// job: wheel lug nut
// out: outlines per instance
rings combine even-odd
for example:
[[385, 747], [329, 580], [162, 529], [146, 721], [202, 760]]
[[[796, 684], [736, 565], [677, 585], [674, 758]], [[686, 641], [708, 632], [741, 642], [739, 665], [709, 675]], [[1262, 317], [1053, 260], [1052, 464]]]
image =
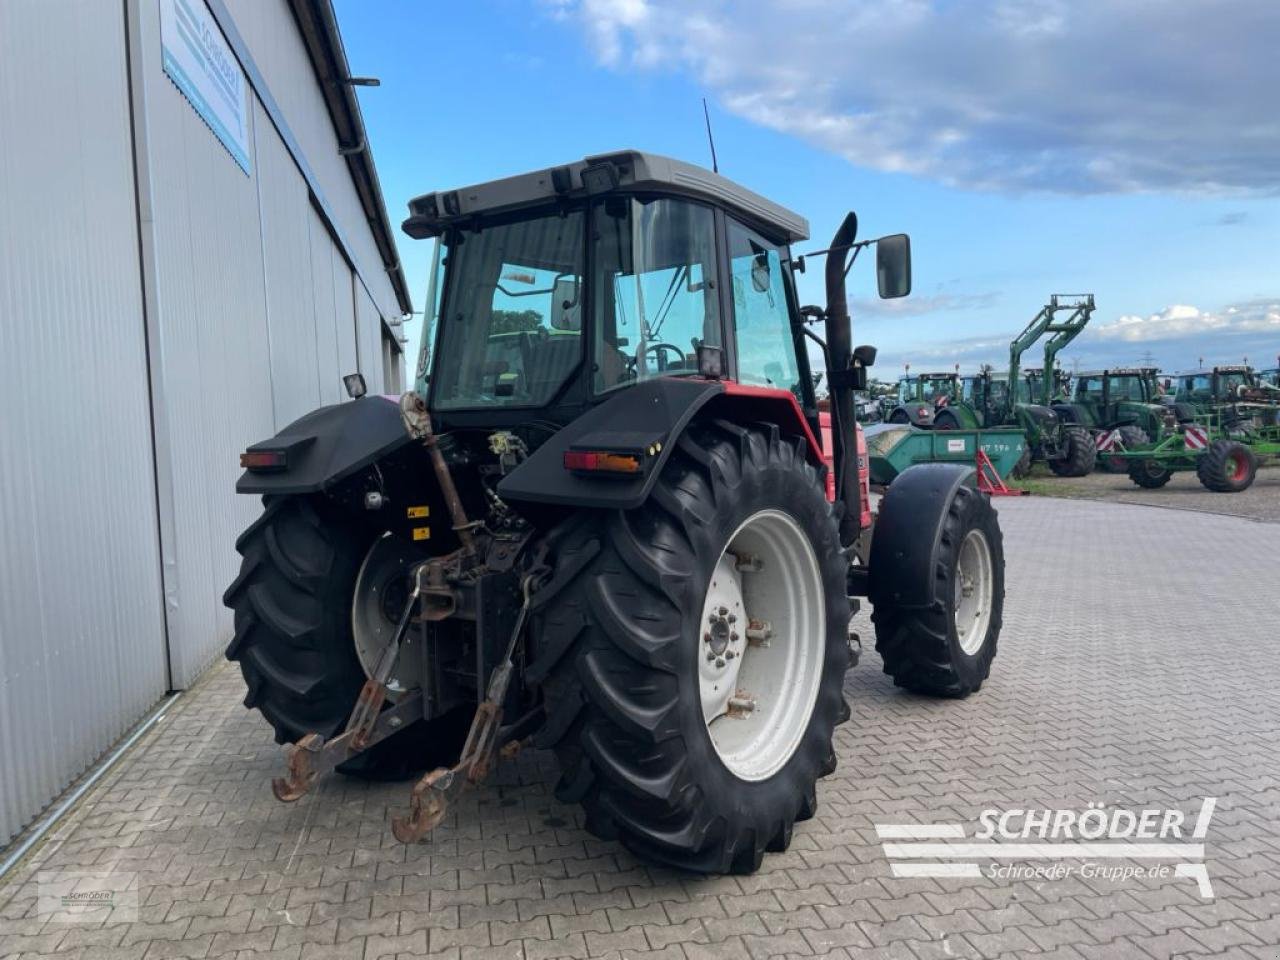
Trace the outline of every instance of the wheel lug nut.
[[731, 624], [736, 623], [737, 619], [736, 615], [730, 613], [727, 617], [727, 622]]
[[719, 668], [725, 667], [725, 660], [722, 658], [716, 658], [715, 665]]
[[711, 642], [712, 638], [710, 631], [705, 631], [703, 637], [703, 641], [709, 643]]
[[730, 632], [730, 642], [737, 642], [739, 639], [739, 634], [736, 632]]
[[721, 606], [718, 611], [719, 615], [723, 617], [727, 615], [729, 611], [728, 611], [727, 607]]
[[715, 654], [709, 650], [706, 655], [706, 660], [710, 662], [716, 659]]
[[725, 655], [726, 659], [733, 659], [736, 655], [734, 651], [731, 649], [726, 651]]

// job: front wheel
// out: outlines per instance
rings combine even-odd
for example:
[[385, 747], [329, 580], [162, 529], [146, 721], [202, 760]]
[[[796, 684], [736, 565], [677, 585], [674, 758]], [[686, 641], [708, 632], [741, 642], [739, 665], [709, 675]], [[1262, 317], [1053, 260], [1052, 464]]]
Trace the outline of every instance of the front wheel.
[[1131, 481], [1137, 485], [1146, 489], [1157, 489], [1166, 485], [1172, 477], [1172, 472], [1162, 465], [1159, 461], [1152, 459], [1141, 460], [1133, 459], [1128, 462], [1128, 473]]
[[898, 477], [882, 500], [871, 552], [869, 589], [877, 650], [883, 659], [883, 670], [900, 686], [916, 692], [960, 698], [978, 690], [989, 674], [1002, 624], [1004, 589], [1004, 560], [1002, 536], [990, 498], [966, 482], [950, 486], [948, 478], [935, 470], [937, 480], [920, 473], [920, 483], [902, 484], [903, 480], [922, 467], [915, 467]]
[[1064, 456], [1049, 461], [1050, 468], [1058, 477], [1085, 477], [1094, 469], [1096, 461], [1096, 446], [1092, 437], [1085, 428], [1078, 426], [1067, 426], [1063, 428]]
[[556, 796], [584, 806], [590, 831], [619, 841], [642, 857], [698, 872], [750, 872], [757, 868], [765, 850], [785, 850], [795, 822], [814, 815], [816, 779], [834, 770], [833, 729], [842, 716], [842, 680], [849, 663], [847, 561], [830, 504], [802, 446], [783, 440], [775, 427], [750, 428], [720, 422], [694, 425], [685, 431], [645, 505], [631, 511], [580, 515], [553, 533], [556, 592], [542, 602], [533, 624], [534, 657], [528, 678], [543, 690], [547, 720], [537, 742], [554, 749], [563, 771]]

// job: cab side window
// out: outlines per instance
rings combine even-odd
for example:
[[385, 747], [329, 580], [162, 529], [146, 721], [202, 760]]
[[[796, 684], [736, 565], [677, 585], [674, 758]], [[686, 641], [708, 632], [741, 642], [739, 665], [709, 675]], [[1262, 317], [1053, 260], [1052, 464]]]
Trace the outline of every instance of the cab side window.
[[730, 218], [728, 222], [728, 235], [732, 290], [734, 306], [739, 380], [744, 383], [776, 387], [799, 393], [800, 386], [784, 274], [783, 249]]

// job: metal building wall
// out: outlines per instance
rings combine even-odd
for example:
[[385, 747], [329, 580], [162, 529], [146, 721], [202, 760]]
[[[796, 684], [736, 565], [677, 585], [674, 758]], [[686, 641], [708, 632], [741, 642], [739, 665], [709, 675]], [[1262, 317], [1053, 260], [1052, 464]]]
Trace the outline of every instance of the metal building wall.
[[0, 532], [0, 845], [13, 835], [163, 695], [166, 687], [160, 569], [137, 231], [123, 5], [55, 0], [0, 1], [0, 288]]

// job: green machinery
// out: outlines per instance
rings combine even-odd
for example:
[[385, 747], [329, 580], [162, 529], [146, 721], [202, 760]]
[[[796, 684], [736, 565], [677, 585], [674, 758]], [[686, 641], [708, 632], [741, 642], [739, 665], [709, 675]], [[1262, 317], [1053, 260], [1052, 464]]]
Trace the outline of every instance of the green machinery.
[[934, 428], [940, 430], [971, 429], [979, 427], [1009, 426], [1022, 428], [1026, 439], [1023, 458], [1014, 475], [1024, 474], [1033, 460], [1046, 461], [1058, 476], [1084, 476], [1093, 470], [1097, 451], [1091, 434], [1082, 426], [1066, 422], [1061, 413], [1051, 406], [1057, 377], [1039, 377], [1040, 395], [1036, 397], [1022, 374], [1021, 357], [1045, 335], [1050, 334], [1045, 351], [1045, 370], [1053, 370], [1057, 353], [1082, 331], [1094, 309], [1093, 295], [1055, 294], [1011, 344], [1008, 374], [1001, 376], [988, 371], [963, 379], [959, 399], [934, 413]]
[[985, 454], [1001, 480], [1009, 476], [1021, 459], [1025, 445], [1024, 433], [1016, 428], [952, 431], [925, 431], [912, 429], [907, 425], [885, 424], [872, 427], [865, 431], [869, 457], [869, 475], [871, 484], [886, 485], [911, 466], [922, 463], [952, 462], [970, 465], [975, 462], [979, 449]]
[[932, 372], [905, 376], [898, 380], [898, 389], [894, 404], [886, 419], [890, 423], [909, 424], [924, 428], [932, 427], [937, 414], [960, 397], [960, 378], [957, 372]]
[[1112, 472], [1125, 472], [1128, 464], [1123, 458], [1112, 456], [1112, 452], [1141, 449], [1176, 432], [1178, 410], [1162, 401], [1155, 367], [1140, 367], [1081, 372], [1075, 376], [1069, 399], [1054, 406], [1067, 422], [1081, 425], [1092, 433], [1101, 465]]
[[1261, 426], [1274, 424], [1280, 411], [1280, 388], [1245, 365], [1230, 365], [1176, 374], [1173, 402], [1184, 418], [1207, 415], [1219, 416], [1227, 433], [1247, 431], [1250, 424]]
[[1164, 487], [1175, 472], [1195, 470], [1202, 485], [1213, 492], [1239, 492], [1252, 486], [1260, 462], [1280, 455], [1280, 426], [1226, 421], [1222, 414], [1208, 414], [1179, 425], [1181, 432], [1172, 433], [1147, 450], [1121, 451], [1113, 455], [1126, 461], [1130, 479], [1139, 486], [1150, 489]]

